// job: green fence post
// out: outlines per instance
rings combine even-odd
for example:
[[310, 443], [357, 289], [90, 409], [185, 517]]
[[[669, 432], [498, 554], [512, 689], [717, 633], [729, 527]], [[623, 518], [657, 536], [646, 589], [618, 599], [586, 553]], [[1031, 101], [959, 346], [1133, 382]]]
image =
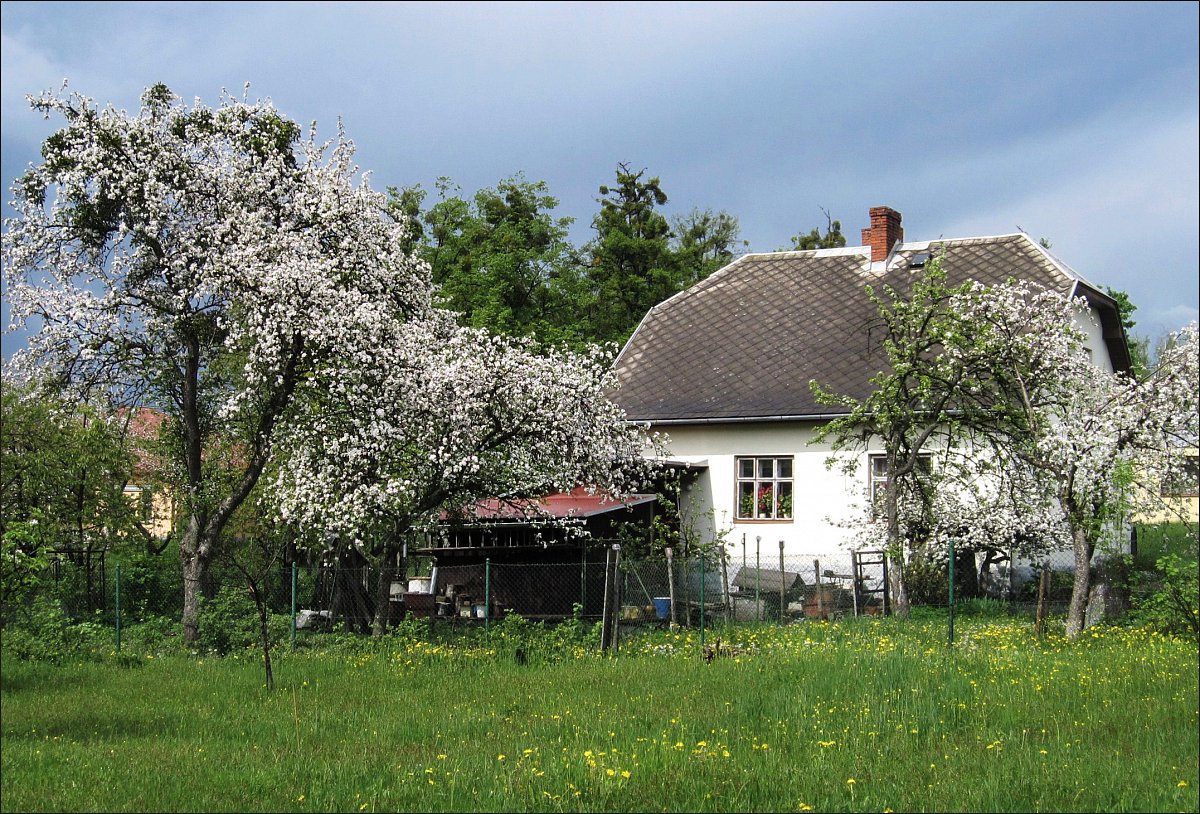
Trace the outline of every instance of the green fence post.
[[121, 566], [118, 562], [115, 569], [115, 618], [116, 622], [115, 637], [116, 652], [120, 654], [121, 648], [121, 607], [120, 596]]
[[954, 639], [954, 607], [955, 603], [954, 594], [955, 560], [955, 552], [953, 539], [949, 539], [948, 589], [949, 611], [948, 642], [948, 647], [953, 647]]
[[290, 641], [291, 649], [295, 651], [296, 641], [297, 594], [297, 563], [293, 561], [291, 569], [291, 626]]
[[705, 645], [705, 583], [706, 579], [705, 568], [705, 556], [701, 552], [700, 561], [700, 642], [702, 650]]
[[484, 610], [485, 632], [489, 629], [490, 623], [491, 597], [490, 566], [490, 557], [485, 560], [485, 605]]

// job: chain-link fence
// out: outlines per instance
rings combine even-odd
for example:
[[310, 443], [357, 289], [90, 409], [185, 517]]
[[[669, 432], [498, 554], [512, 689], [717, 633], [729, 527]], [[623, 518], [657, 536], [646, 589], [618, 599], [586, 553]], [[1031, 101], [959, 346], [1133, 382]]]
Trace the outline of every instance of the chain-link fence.
[[[805, 621], [888, 614], [893, 608], [892, 561], [877, 551], [798, 557], [760, 550], [718, 555], [661, 556], [647, 559], [622, 558], [619, 545], [600, 543], [571, 555], [550, 551], [542, 554], [560, 561], [521, 561], [522, 552], [510, 551], [495, 559], [457, 551], [454, 558], [414, 558], [401, 564], [385, 586], [377, 569], [331, 561], [272, 568], [255, 575], [215, 562], [201, 587], [199, 636], [192, 647], [223, 652], [260, 641], [264, 614], [274, 641], [295, 646], [335, 631], [362, 634], [413, 619], [428, 624], [431, 633], [485, 628], [514, 614], [531, 621], [577, 620], [602, 625], [601, 643], [613, 647], [624, 629], [686, 627], [703, 629], [738, 623], [792, 624]], [[18, 602], [5, 599], [4, 625], [35, 628], [37, 620], [54, 616], [62, 623], [85, 623], [110, 629], [115, 644], [148, 649], [182, 642], [183, 583], [177, 558], [168, 554], [76, 557], [59, 555], [36, 589]], [[955, 559], [955, 598], [994, 597], [1031, 611], [1038, 601], [1036, 577], [1014, 590], [1010, 563], [970, 553]], [[947, 607], [951, 574], [944, 559], [924, 566], [914, 560], [904, 568], [909, 599], [917, 606]], [[1045, 586], [1050, 612], [1062, 612], [1070, 595], [1070, 573], [1058, 572]]]

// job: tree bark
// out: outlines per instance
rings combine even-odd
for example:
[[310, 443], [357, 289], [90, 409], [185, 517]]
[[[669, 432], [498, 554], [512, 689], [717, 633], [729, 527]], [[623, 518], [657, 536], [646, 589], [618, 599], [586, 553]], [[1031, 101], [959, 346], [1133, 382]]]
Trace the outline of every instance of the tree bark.
[[1066, 635], [1068, 640], [1073, 641], [1077, 639], [1083, 630], [1090, 589], [1090, 565], [1094, 551], [1094, 545], [1088, 538], [1085, 530], [1077, 528], [1073, 530], [1074, 578], [1066, 625]]
[[907, 618], [910, 608], [910, 604], [906, 586], [904, 571], [907, 564], [905, 554], [901, 549], [893, 563], [893, 567], [888, 569], [891, 594], [890, 598], [893, 615], [902, 618]]
[[906, 587], [905, 570], [908, 560], [907, 546], [900, 536], [898, 509], [898, 483], [896, 475], [897, 452], [889, 448], [887, 455], [888, 479], [885, 486], [885, 506], [887, 526], [888, 550], [887, 555], [897, 560], [896, 567], [889, 569], [889, 580], [891, 584], [892, 615], [902, 618], [908, 618], [910, 605]]
[[397, 569], [395, 565], [396, 553], [389, 550], [382, 559], [379, 567], [376, 585], [376, 595], [375, 610], [372, 622], [371, 631], [373, 639], [380, 637], [386, 632], [391, 610], [391, 600], [390, 587], [395, 578]]
[[200, 543], [201, 534], [198, 523], [193, 519], [180, 543], [180, 553], [183, 575], [183, 608], [182, 615], [183, 637], [185, 646], [189, 648], [194, 647], [198, 640], [200, 603], [202, 592], [202, 584], [208, 569], [210, 554]]

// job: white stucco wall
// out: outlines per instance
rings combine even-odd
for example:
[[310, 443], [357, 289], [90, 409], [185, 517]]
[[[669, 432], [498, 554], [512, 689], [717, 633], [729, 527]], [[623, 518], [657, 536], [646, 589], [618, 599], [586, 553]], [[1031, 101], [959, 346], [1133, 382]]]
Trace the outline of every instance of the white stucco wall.
[[1107, 371], [1113, 371], [1113, 366], [1107, 345], [1104, 339], [1099, 317], [1093, 308], [1091, 320], [1085, 316], [1075, 318], [1075, 325], [1086, 337], [1084, 344], [1090, 354], [1093, 364]]
[[[864, 503], [866, 486], [866, 455], [857, 478], [824, 467], [830, 450], [827, 444], [809, 446], [814, 424], [798, 422], [758, 422], [674, 425], [657, 428], [669, 435], [671, 459], [707, 464], [707, 468], [684, 496], [682, 510], [707, 539], [713, 531], [706, 515], [711, 511], [719, 529], [728, 529], [727, 542], [740, 561], [744, 539], [752, 560], [756, 542], [764, 556], [777, 557], [782, 539], [786, 558], [836, 555], [848, 559], [845, 530], [830, 521], [849, 517], [851, 505]], [[735, 459], [740, 456], [793, 456], [793, 518], [789, 521], [736, 521], [736, 490]]]

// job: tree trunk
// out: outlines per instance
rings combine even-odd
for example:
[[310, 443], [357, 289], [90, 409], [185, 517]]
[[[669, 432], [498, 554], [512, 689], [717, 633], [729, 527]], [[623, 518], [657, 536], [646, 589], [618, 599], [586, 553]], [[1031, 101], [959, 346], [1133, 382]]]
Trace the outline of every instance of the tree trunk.
[[255, 600], [258, 607], [265, 679], [266, 690], [274, 690], [275, 686], [272, 669], [268, 611], [264, 597], [255, 591]]
[[1077, 639], [1083, 630], [1090, 589], [1090, 565], [1094, 550], [1094, 545], [1087, 537], [1085, 530], [1076, 528], [1073, 533], [1074, 566], [1075, 570], [1072, 592], [1066, 624], [1066, 635], [1068, 640], [1073, 641]]
[[910, 606], [904, 574], [905, 564], [902, 553], [898, 562], [894, 562], [892, 567], [888, 568], [891, 596], [890, 596], [892, 615], [902, 618], [908, 618]]
[[898, 499], [899, 489], [896, 474], [897, 453], [889, 448], [887, 452], [887, 466], [889, 475], [885, 487], [885, 510], [887, 526], [888, 556], [898, 561], [895, 567], [889, 569], [889, 580], [891, 584], [891, 602], [893, 615], [902, 618], [908, 618], [910, 607], [906, 586], [905, 571], [907, 565], [909, 552], [905, 541], [901, 539], [898, 510]]
[[382, 559], [377, 575], [375, 613], [373, 617], [371, 630], [373, 639], [382, 636], [386, 631], [389, 620], [391, 608], [391, 602], [390, 587], [395, 578], [396, 572], [395, 562], [396, 558], [395, 552], [389, 551]]
[[270, 650], [269, 613], [266, 597], [260, 587], [259, 581], [254, 579], [248, 571], [241, 569], [246, 579], [257, 609], [259, 620], [260, 639], [263, 653], [263, 662], [265, 674], [265, 685], [268, 691], [275, 690]]
[[199, 523], [193, 520], [180, 543], [180, 552], [183, 575], [183, 605], [182, 620], [184, 644], [189, 648], [194, 647], [198, 640], [200, 603], [202, 594], [202, 584], [207, 574], [211, 553], [211, 546], [203, 544]]

